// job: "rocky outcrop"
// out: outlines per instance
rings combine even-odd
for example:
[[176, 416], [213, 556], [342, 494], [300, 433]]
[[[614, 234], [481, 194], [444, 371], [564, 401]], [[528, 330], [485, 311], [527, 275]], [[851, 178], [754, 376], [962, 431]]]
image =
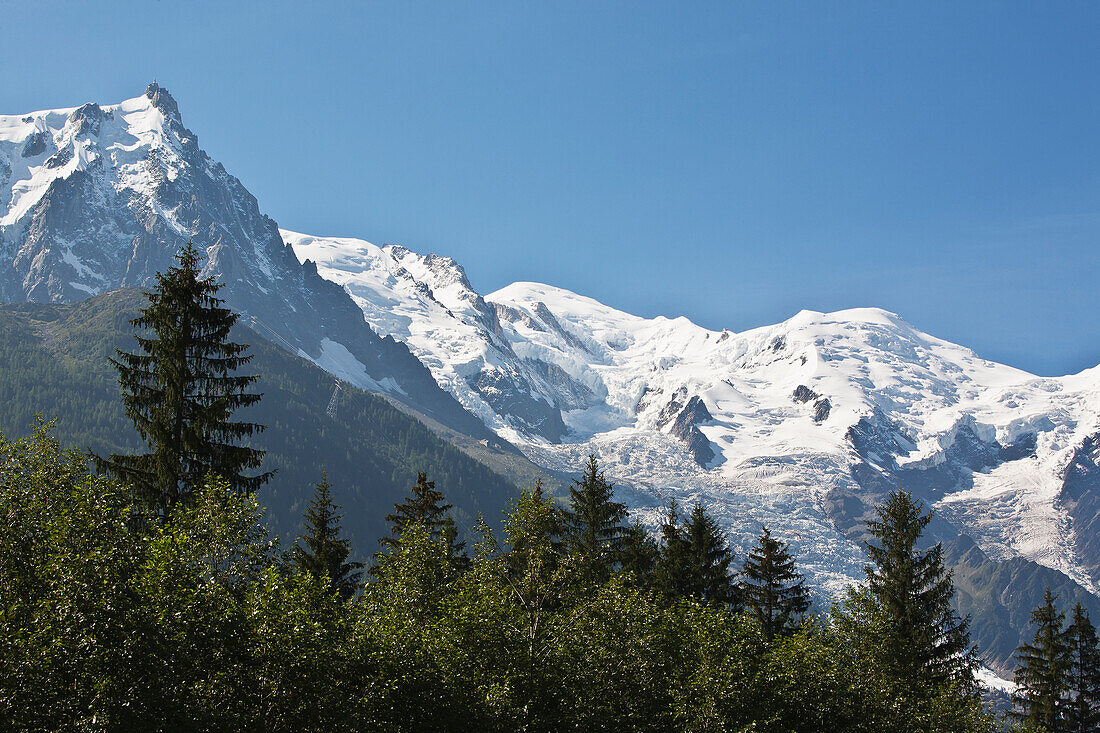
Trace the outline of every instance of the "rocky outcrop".
[[806, 385], [799, 385], [794, 391], [792, 395], [793, 400], [798, 403], [806, 403], [816, 399], [820, 396]]
[[[119, 125], [126, 132], [124, 118], [91, 103], [74, 110], [58, 132], [68, 143], [45, 162], [48, 169], [61, 169], [71, 161], [78, 146], [82, 152], [80, 169], [57, 176], [33, 206], [15, 223], [0, 230], [0, 254], [9, 259], [0, 264], [0, 291], [11, 300], [69, 302], [124, 286], [148, 287], [158, 274], [173, 265], [176, 250], [190, 239], [205, 253], [204, 273], [225, 284], [221, 296], [253, 327], [288, 350], [320, 359], [325, 342], [337, 343], [359, 362], [367, 380], [389, 391], [390, 396], [449, 427], [474, 437], [497, 440], [484, 424], [464, 410], [402, 343], [378, 335], [366, 324], [362, 312], [342, 288], [320, 277], [315, 269], [301, 265], [271, 219], [261, 213], [257, 200], [240, 182], [197, 146], [197, 136], [184, 126], [176, 103], [167, 90], [154, 83], [146, 89], [145, 98], [164, 115], [163, 128], [158, 136], [135, 139], [144, 158], [123, 170], [101, 146], [105, 125]], [[50, 136], [38, 128], [20, 147], [36, 151]]]
[[664, 407], [658, 417], [658, 426], [663, 428], [667, 426], [670, 434], [679, 439], [698, 465], [706, 467], [716, 456], [712, 446], [698, 426], [713, 419], [704, 402], [696, 395], [688, 399], [686, 389], [681, 387]]
[[468, 378], [470, 383], [492, 408], [496, 413], [505, 416], [518, 428], [529, 434], [540, 436], [552, 442], [560, 442], [567, 431], [559, 410], [553, 405], [532, 396], [530, 388], [525, 386], [514, 376], [497, 369], [485, 369]]
[[1100, 584], [1100, 497], [1100, 433], [1088, 437], [1076, 448], [1064, 470], [1059, 500], [1068, 511], [1079, 555], [1084, 561], [1094, 583]]
[[28, 138], [21, 151], [20, 155], [24, 158], [35, 157], [44, 153], [47, 149], [47, 136], [45, 132], [41, 131], [36, 131]]
[[84, 135], [99, 136], [101, 123], [104, 117], [104, 113], [97, 103], [88, 103], [78, 108], [71, 113], [68, 120], [73, 127], [75, 135]]

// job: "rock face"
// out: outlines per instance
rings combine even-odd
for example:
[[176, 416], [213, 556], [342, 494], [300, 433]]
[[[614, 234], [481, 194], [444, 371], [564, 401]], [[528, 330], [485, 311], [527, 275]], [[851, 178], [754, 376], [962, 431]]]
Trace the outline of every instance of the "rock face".
[[594, 452], [637, 516], [654, 524], [667, 501], [703, 502], [742, 548], [766, 525], [781, 528], [810, 583], [822, 596], [839, 592], [862, 575], [864, 522], [892, 489], [909, 490], [937, 513], [929, 539], [946, 543], [960, 578], [960, 606], [973, 611], [994, 664], [1004, 664], [1024, 632], [1034, 591], [1049, 584], [1095, 604], [1100, 583], [1100, 368], [1061, 378], [1043, 378], [983, 360], [969, 350], [921, 332], [894, 314], [868, 307], [825, 314], [806, 310], [782, 323], [737, 333], [704, 329], [683, 318], [641, 318], [556, 287], [523, 281], [481, 296], [455, 260], [402, 248], [280, 231], [241, 184], [201, 150], [168, 92], [153, 84], [143, 96], [110, 107], [93, 105], [0, 120], [0, 298], [11, 301], [70, 301], [124, 285], [146, 286], [189, 238], [206, 250], [206, 271], [226, 283], [225, 296], [253, 327], [290, 351], [301, 352], [341, 379], [390, 395], [469, 435], [496, 442], [503, 437], [545, 468], [573, 472]]
[[123, 286], [149, 287], [157, 273], [171, 266], [178, 247], [190, 239], [207, 255], [203, 272], [226, 284], [221, 295], [257, 330], [293, 352], [300, 352], [355, 385], [387, 393], [449, 426], [472, 435], [488, 437], [492, 434], [460, 407], [404, 345], [374, 332], [343, 289], [319, 276], [315, 267], [302, 266], [282, 239], [274, 221], [262, 214], [257, 201], [237, 179], [199, 148], [197, 136], [184, 126], [177, 103], [164, 88], [152, 83], [142, 96], [108, 107], [90, 103], [74, 109], [42, 112], [22, 117], [0, 117], [0, 296], [6, 301], [70, 302]]
[[704, 402], [696, 395], [685, 401], [687, 390], [681, 387], [661, 412], [657, 421], [660, 427], [668, 426], [668, 432], [682, 442], [697, 464], [703, 467], [715, 459], [715, 454], [709, 442], [697, 426], [713, 419]]
[[[895, 315], [872, 308], [827, 314], [805, 311], [783, 323], [740, 333], [707, 331], [683, 319], [641, 319], [547, 284], [517, 283], [481, 298], [463, 278], [442, 279], [436, 259], [402, 252], [398, 273], [392, 252], [357, 239], [329, 240], [284, 232], [300, 257], [317, 260], [320, 272], [349, 289], [374, 327], [406, 342], [459, 401], [537, 462], [554, 469], [575, 470], [588, 452], [595, 452], [636, 514], [655, 522], [666, 500], [704, 501], [742, 547], [765, 525], [781, 527], [816, 589], [833, 594], [862, 575], [865, 522], [890, 491], [905, 488], [937, 512], [931, 539], [947, 542], [968, 586], [960, 597], [990, 651], [988, 660], [1003, 671], [1027, 627], [1027, 603], [1040, 584], [1059, 585], [1070, 595], [1096, 603], [1100, 478], [1089, 437], [1100, 433], [1100, 369], [1060, 379], [1045, 379], [981, 359], [968, 350], [920, 332]], [[525, 409], [513, 395], [539, 401], [538, 414]]]

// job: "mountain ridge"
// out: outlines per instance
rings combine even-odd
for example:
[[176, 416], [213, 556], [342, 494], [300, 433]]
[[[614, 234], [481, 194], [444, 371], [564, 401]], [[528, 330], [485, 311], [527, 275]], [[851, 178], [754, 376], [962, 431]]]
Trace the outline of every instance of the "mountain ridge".
[[450, 427], [486, 440], [495, 437], [454, 402], [403, 344], [373, 331], [345, 292], [300, 263], [280, 237], [276, 223], [260, 211], [259, 203], [245, 187], [199, 147], [197, 136], [183, 124], [178, 105], [167, 90], [153, 82], [142, 95], [111, 106], [88, 103], [77, 107], [0, 117], [0, 261], [11, 266], [0, 269], [0, 297], [7, 302], [70, 302], [121, 287], [150, 286], [156, 274], [171, 266], [178, 247], [192, 239], [205, 257], [203, 273], [225, 283], [221, 294], [229, 305], [268, 337], [316, 362], [345, 365], [342, 376], [355, 385], [386, 393]]
[[1096, 600], [1100, 577], [1100, 544], [1090, 538], [1100, 514], [1100, 367], [1061, 377], [1040, 377], [980, 358], [972, 351], [917, 330], [898, 315], [876, 308], [801, 312], [781, 323], [738, 332], [708, 330], [683, 317], [641, 318], [555, 286], [520, 281], [483, 296], [474, 289], [461, 264], [450, 258], [348, 238], [318, 237], [279, 229], [244, 186], [202, 151], [167, 91], [153, 83], [142, 96], [123, 102], [0, 117], [0, 263], [0, 297], [15, 301], [76, 301], [119, 286], [146, 286], [188, 237], [204, 243], [207, 273], [225, 282], [226, 301], [266, 338], [352, 384], [378, 392], [465, 438], [467, 446], [493, 446], [558, 475], [575, 472], [589, 453], [595, 453], [634, 513], [653, 525], [669, 500], [705, 503], [742, 551], [765, 523], [788, 541], [820, 597], [834, 596], [862, 575], [864, 521], [890, 490], [907, 489], [936, 511], [933, 538], [947, 543], [982, 612], [976, 632], [990, 644], [991, 663], [1004, 667], [1027, 621], [1022, 608], [1043, 578]]

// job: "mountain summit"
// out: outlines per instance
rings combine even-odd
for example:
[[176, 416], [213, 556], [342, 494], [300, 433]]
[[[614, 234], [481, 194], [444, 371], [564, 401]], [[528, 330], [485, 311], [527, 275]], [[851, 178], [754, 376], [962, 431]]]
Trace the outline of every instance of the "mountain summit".
[[930, 538], [943, 542], [956, 572], [960, 610], [975, 614], [975, 637], [992, 665], [1004, 670], [1046, 585], [1100, 613], [1100, 368], [1067, 377], [1043, 378], [981, 359], [970, 350], [923, 333], [896, 315], [873, 307], [826, 313], [804, 310], [785, 322], [739, 333], [704, 329], [685, 318], [640, 318], [555, 286], [519, 282], [484, 296], [475, 291], [460, 264], [449, 258], [347, 238], [328, 238], [279, 230], [241, 183], [202, 151], [168, 91], [154, 83], [140, 96], [112, 106], [86, 105], [0, 118], [0, 297], [8, 301], [73, 301], [124, 286], [146, 286], [189, 238], [206, 253], [205, 272], [223, 282], [226, 301], [258, 332], [347, 382], [380, 393], [483, 444], [513, 445], [545, 469], [573, 472], [594, 452], [632, 511], [652, 523], [669, 500], [704, 503], [731, 534], [734, 547], [746, 547], [766, 523], [791, 546], [821, 598], [837, 593], [863, 573], [864, 520], [892, 489], [906, 489], [937, 512]]
[[[862, 575], [864, 521], [893, 489], [904, 488], [936, 510], [935, 537], [948, 545], [960, 582], [972, 595], [960, 604], [975, 612], [978, 637], [1002, 664], [1014, 648], [989, 615], [1016, 615], [1017, 627], [1026, 627], [1026, 613], [1019, 610], [1042, 584], [1061, 584], [1095, 604], [1100, 583], [1100, 542], [1093, 531], [1100, 512], [1100, 368], [1061, 378], [1044, 378], [982, 359], [970, 350], [919, 331], [896, 314], [872, 307], [827, 313], [805, 310], [784, 322], [739, 333], [707, 330], [684, 318], [640, 318], [563, 289], [536, 283], [515, 283], [484, 297], [473, 290], [461, 267], [451, 259], [350, 239], [323, 238], [283, 231], [283, 238], [324, 276], [346, 288], [375, 328], [405, 342], [459, 402], [544, 467], [572, 471], [593, 451], [635, 512], [655, 522], [666, 501], [704, 502], [744, 548], [766, 523], [789, 541], [815, 586], [835, 594]], [[992, 577], [1011, 585], [991, 602]]]
[[199, 147], [197, 136], [184, 125], [177, 101], [155, 81], [139, 96], [108, 107], [89, 102], [79, 107], [0, 117], [0, 296], [4, 301], [69, 302], [125, 286], [145, 286], [170, 265], [179, 246], [190, 239], [205, 253], [204, 273], [226, 284], [222, 292], [229, 306], [242, 314], [244, 321], [291, 352], [306, 356], [347, 382], [388, 395], [454, 429], [484, 439], [495, 437], [445, 393], [404, 345], [372, 331], [360, 310], [342, 289], [320, 277], [312, 265], [302, 265], [247, 189]]

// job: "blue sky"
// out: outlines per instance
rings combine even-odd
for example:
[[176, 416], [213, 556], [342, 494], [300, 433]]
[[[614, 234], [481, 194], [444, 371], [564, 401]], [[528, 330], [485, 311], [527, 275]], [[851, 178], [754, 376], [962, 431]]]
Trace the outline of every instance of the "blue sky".
[[154, 75], [172, 92], [203, 147], [243, 181], [281, 226], [314, 234], [355, 236], [455, 257], [483, 294], [516, 280], [548, 281], [640, 315], [686, 315], [706, 327], [738, 330], [781, 321], [804, 307], [822, 311], [870, 304], [895, 311], [923, 330], [974, 348], [980, 355], [1047, 375], [1072, 372], [1100, 363], [1100, 42], [1100, 5], [1085, 3], [542, 3], [16, 2], [0, 0], [6, 27], [0, 61], [0, 114], [137, 96]]

